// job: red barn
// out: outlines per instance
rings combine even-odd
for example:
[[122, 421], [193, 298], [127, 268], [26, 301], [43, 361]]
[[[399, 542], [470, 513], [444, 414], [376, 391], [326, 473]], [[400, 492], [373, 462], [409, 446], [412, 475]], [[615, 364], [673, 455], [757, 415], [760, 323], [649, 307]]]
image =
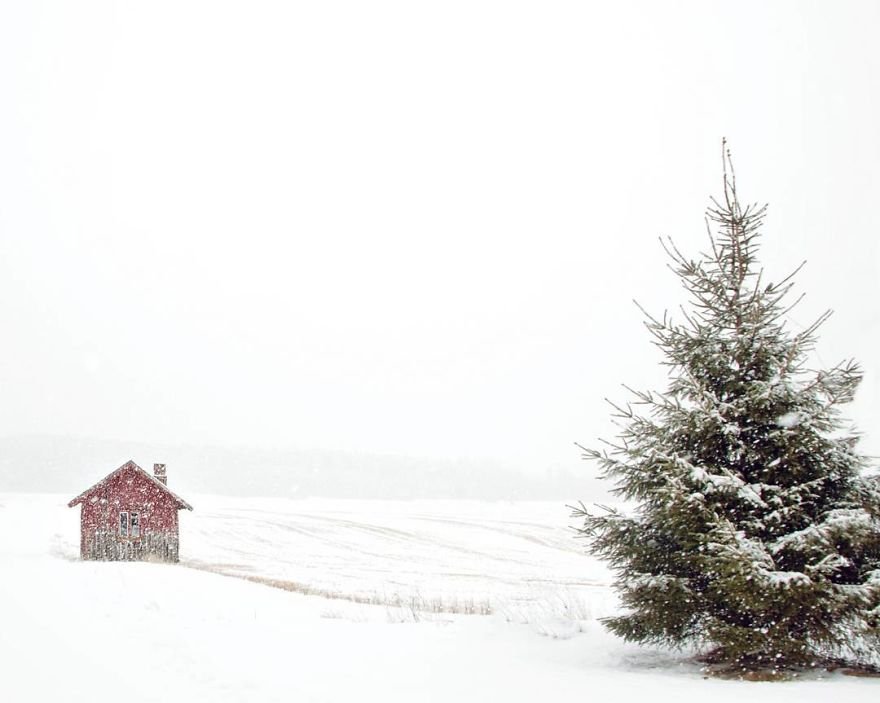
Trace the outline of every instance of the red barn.
[[96, 484], [72, 500], [67, 506], [81, 505], [81, 558], [91, 560], [153, 560], [177, 562], [179, 554], [178, 509], [193, 510], [190, 505], [167, 488], [167, 477], [164, 464], [155, 464], [152, 477], [133, 461], [128, 461]]

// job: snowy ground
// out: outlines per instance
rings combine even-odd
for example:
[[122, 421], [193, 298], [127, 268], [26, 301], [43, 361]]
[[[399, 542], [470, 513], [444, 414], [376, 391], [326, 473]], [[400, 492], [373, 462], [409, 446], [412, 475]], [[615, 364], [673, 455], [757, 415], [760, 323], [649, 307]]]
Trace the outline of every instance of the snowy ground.
[[466, 501], [240, 500], [224, 498], [202, 498], [198, 512], [185, 515], [185, 564], [229, 574], [265, 577], [313, 592], [361, 601], [396, 602], [449, 611], [524, 611], [545, 605], [557, 610], [563, 602], [573, 609], [602, 608], [602, 615], [614, 605], [608, 587], [610, 577], [603, 565], [585, 558], [583, 545], [574, 537], [565, 505], [554, 503], [518, 503]]
[[[786, 683], [753, 683], [705, 679], [698, 667], [673, 654], [622, 644], [604, 632], [594, 618], [614, 607], [605, 570], [571, 544], [564, 506], [532, 503], [308, 501], [239, 500], [190, 496], [197, 511], [183, 516], [182, 565], [86, 563], [77, 561], [78, 513], [65, 507], [67, 497], [0, 494], [0, 701], [212, 701], [339, 701], [356, 697], [372, 701], [534, 701], [555, 699], [717, 701], [828, 701], [832, 696], [877, 697], [880, 681], [827, 674]], [[483, 602], [494, 611], [491, 616], [434, 612], [440, 602], [448, 611]], [[285, 587], [331, 594], [334, 598], [306, 595], [212, 572], [273, 581]], [[385, 599], [386, 604], [370, 605], [357, 601]]]

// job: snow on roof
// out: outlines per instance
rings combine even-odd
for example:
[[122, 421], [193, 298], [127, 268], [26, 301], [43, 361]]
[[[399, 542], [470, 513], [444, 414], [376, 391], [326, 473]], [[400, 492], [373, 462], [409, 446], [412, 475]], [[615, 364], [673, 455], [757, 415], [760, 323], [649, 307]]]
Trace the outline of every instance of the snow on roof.
[[192, 506], [173, 492], [163, 483], [147, 472], [132, 460], [125, 463], [69, 502], [67, 507], [72, 507], [83, 502], [90, 495], [105, 485], [118, 474], [125, 470], [132, 469], [140, 473], [165, 493], [172, 497], [179, 507], [192, 511]]

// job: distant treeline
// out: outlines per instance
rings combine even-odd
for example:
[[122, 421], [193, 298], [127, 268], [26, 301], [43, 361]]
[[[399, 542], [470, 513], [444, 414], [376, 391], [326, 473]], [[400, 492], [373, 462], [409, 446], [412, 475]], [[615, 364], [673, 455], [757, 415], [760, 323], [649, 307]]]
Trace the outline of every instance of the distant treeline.
[[275, 450], [161, 445], [48, 436], [23, 436], [0, 439], [0, 492], [43, 492], [76, 494], [131, 458], [149, 472], [154, 461], [168, 464], [169, 487], [180, 492], [251, 496], [413, 499], [442, 498], [505, 500], [607, 500], [590, 467], [573, 457], [573, 468], [557, 467], [526, 473], [495, 463], [465, 459], [458, 461], [413, 458], [408, 456], [364, 454], [325, 450]]

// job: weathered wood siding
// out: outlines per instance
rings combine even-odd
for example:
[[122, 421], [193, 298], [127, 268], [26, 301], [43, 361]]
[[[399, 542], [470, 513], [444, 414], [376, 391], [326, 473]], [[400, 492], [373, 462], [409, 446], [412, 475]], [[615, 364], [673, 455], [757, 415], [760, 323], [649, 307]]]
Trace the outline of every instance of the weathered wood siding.
[[[179, 554], [178, 506], [172, 497], [148, 477], [134, 467], [122, 471], [82, 502], [81, 521], [81, 558], [95, 560], [158, 560], [177, 562]], [[120, 535], [119, 516], [122, 511], [139, 513], [139, 536]]]
[[177, 562], [179, 558], [179, 540], [177, 535], [172, 533], [151, 533], [136, 539], [122, 539], [117, 534], [104, 531], [97, 531], [89, 533], [83, 533], [82, 558], [89, 560], [122, 561], [149, 561], [153, 560], [171, 562]]

